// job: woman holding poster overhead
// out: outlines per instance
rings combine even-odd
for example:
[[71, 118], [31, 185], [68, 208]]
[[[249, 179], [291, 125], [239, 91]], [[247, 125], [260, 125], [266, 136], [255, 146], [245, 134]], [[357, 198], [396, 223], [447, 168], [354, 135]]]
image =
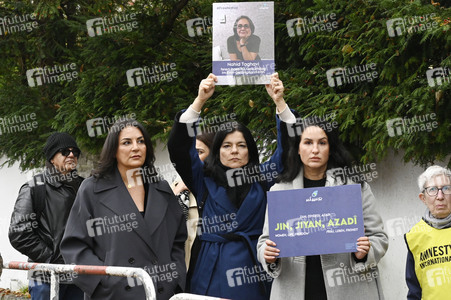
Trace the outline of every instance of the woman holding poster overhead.
[[[357, 239], [357, 252], [320, 255], [278, 258], [279, 250], [274, 242], [269, 239], [268, 220], [267, 211], [263, 233], [259, 239], [257, 248], [258, 258], [266, 270], [274, 279], [271, 294], [271, 299], [297, 300], [304, 299], [360, 299], [364, 296], [366, 300], [383, 299], [378, 268], [377, 264], [384, 255], [388, 247], [388, 240], [383, 228], [382, 219], [375, 209], [375, 199], [368, 184], [360, 181], [361, 185], [363, 215], [365, 235]], [[350, 156], [340, 141], [336, 129], [328, 121], [315, 118], [307, 118], [296, 128], [301, 128], [301, 133], [292, 135], [284, 162], [284, 171], [278, 179], [278, 183], [272, 187], [271, 191], [299, 189], [311, 187], [334, 186], [349, 184], [356, 184], [346, 174], [346, 167], [350, 167]]]
[[[168, 143], [170, 157], [182, 179], [198, 201], [200, 219], [197, 242], [192, 247], [197, 249], [198, 254], [193, 250], [188, 277], [190, 282], [186, 288], [192, 293], [234, 299], [256, 300], [269, 298], [269, 289], [272, 279], [263, 269], [256, 257], [256, 248], [257, 240], [262, 231], [266, 204], [266, 192], [275, 182], [275, 178], [282, 169], [282, 149], [280, 136], [286, 124], [283, 120], [294, 123], [295, 118], [283, 99], [283, 86], [276, 73], [271, 76], [271, 84], [266, 85], [267, 91], [277, 106], [278, 148], [268, 162], [260, 164], [257, 147], [249, 129], [234, 120], [234, 114], [218, 118], [230, 122], [213, 125], [217, 130], [210, 152], [204, 163], [200, 160], [195, 148], [195, 137], [201, 128], [198, 124], [200, 112], [204, 104], [213, 94], [217, 77], [211, 73], [199, 86], [198, 96], [187, 110], [177, 115]], [[208, 122], [212, 129], [213, 124]]]

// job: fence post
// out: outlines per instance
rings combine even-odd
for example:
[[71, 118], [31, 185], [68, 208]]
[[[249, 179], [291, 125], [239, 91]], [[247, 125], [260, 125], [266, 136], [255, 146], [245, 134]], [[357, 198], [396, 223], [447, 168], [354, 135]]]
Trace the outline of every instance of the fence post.
[[58, 300], [59, 298], [59, 277], [57, 273], [55, 271], [51, 270], [51, 280], [50, 295], [50, 299], [53, 300]]

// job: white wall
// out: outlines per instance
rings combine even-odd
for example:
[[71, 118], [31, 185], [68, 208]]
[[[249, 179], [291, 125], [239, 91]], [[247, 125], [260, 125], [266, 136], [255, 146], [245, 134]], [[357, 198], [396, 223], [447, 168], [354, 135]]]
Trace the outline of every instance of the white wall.
[[[0, 171], [0, 192], [1, 196], [0, 217], [0, 252], [3, 258], [4, 262], [9, 261], [27, 261], [27, 257], [21, 254], [12, 247], [9, 241], [8, 234], [9, 224], [15, 201], [17, 197], [21, 185], [27, 181], [27, 176], [19, 171], [18, 164], [15, 164], [9, 168], [5, 166]], [[16, 278], [20, 280], [24, 283], [26, 283], [26, 271], [10, 270], [3, 270], [0, 283], [0, 287], [5, 288], [10, 288], [10, 278]], [[4, 162], [4, 159], [0, 159], [0, 164]]]
[[[380, 272], [386, 300], [406, 299], [407, 290], [404, 279], [406, 252], [403, 236], [416, 222], [420, 220], [425, 210], [424, 204], [419, 200], [416, 180], [423, 170], [422, 168], [413, 166], [411, 163], [403, 164], [401, 155], [389, 154], [386, 159], [376, 165], [377, 177], [369, 182], [377, 201], [377, 209], [383, 218], [386, 231], [389, 236], [389, 248], [387, 253], [380, 263]], [[7, 234], [10, 218], [19, 188], [27, 179], [26, 175], [19, 172], [17, 164], [10, 168], [5, 167], [0, 170], [0, 192], [2, 196], [2, 208], [0, 212], [0, 251], [5, 261], [26, 261], [26, 258], [11, 247]], [[160, 144], [156, 149], [156, 165], [166, 169], [171, 165], [165, 146]], [[0, 284], [0, 287], [9, 287], [9, 278], [19, 278], [25, 282], [26, 276], [24, 271], [4, 270]], [[176, 176], [174, 172], [164, 172], [165, 178], [170, 179]], [[439, 164], [446, 167], [444, 162]]]
[[387, 300], [391, 300], [406, 299], [407, 291], [407, 287], [405, 283], [405, 263], [407, 254], [407, 250], [403, 236], [413, 225], [420, 220], [425, 210], [425, 207], [418, 197], [419, 191], [417, 184], [417, 178], [424, 170], [419, 167], [415, 167], [411, 164], [403, 164], [401, 155], [395, 155], [391, 154], [383, 161], [377, 165], [378, 178], [370, 183], [370, 185], [377, 201], [377, 208], [384, 221], [386, 233], [389, 235], [389, 247], [385, 256], [381, 261], [379, 266], [384, 293]]

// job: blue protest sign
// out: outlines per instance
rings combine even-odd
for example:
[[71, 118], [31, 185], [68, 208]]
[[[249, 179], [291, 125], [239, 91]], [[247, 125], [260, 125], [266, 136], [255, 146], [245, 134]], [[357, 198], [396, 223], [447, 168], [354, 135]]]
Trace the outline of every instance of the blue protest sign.
[[361, 185], [355, 184], [330, 187], [320, 187], [268, 192], [268, 220], [270, 239], [276, 243], [280, 253], [279, 257], [286, 257], [325, 254], [349, 252], [356, 252], [358, 238], [364, 236], [364, 232], [361, 193]]

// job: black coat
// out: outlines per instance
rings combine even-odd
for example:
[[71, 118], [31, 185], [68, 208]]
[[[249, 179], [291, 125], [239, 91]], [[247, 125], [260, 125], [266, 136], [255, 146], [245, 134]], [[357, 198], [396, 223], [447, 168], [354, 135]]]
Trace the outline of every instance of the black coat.
[[78, 189], [83, 179], [73, 172], [66, 176], [67, 182], [58, 181], [58, 174], [50, 175], [48, 168], [44, 174], [45, 182], [45, 199], [37, 199], [34, 201], [41, 201], [43, 210], [40, 215], [39, 220], [35, 210], [34, 204], [31, 194], [31, 187], [35, 182], [29, 181], [21, 187], [13, 211], [9, 231], [9, 238], [12, 246], [21, 253], [29, 257], [29, 261], [44, 263], [65, 263], [60, 253], [60, 245], [66, 225], [67, 220], [75, 198]]
[[[147, 195], [147, 203], [144, 217], [140, 214], [121, 177], [116, 167], [115, 172], [108, 178], [97, 179], [93, 177], [86, 179], [80, 188], [68, 221], [67, 229], [64, 236], [61, 249], [66, 262], [81, 265], [96, 265], [136, 267], [145, 269], [152, 277], [158, 299], [169, 299], [175, 292], [184, 290], [186, 269], [184, 259], [184, 243], [186, 239], [186, 226], [182, 211], [175, 196], [166, 181], [150, 183]], [[113, 276], [78, 276], [75, 282], [85, 293], [85, 299], [145, 299], [144, 288], [138, 283], [132, 285], [129, 278]]]

